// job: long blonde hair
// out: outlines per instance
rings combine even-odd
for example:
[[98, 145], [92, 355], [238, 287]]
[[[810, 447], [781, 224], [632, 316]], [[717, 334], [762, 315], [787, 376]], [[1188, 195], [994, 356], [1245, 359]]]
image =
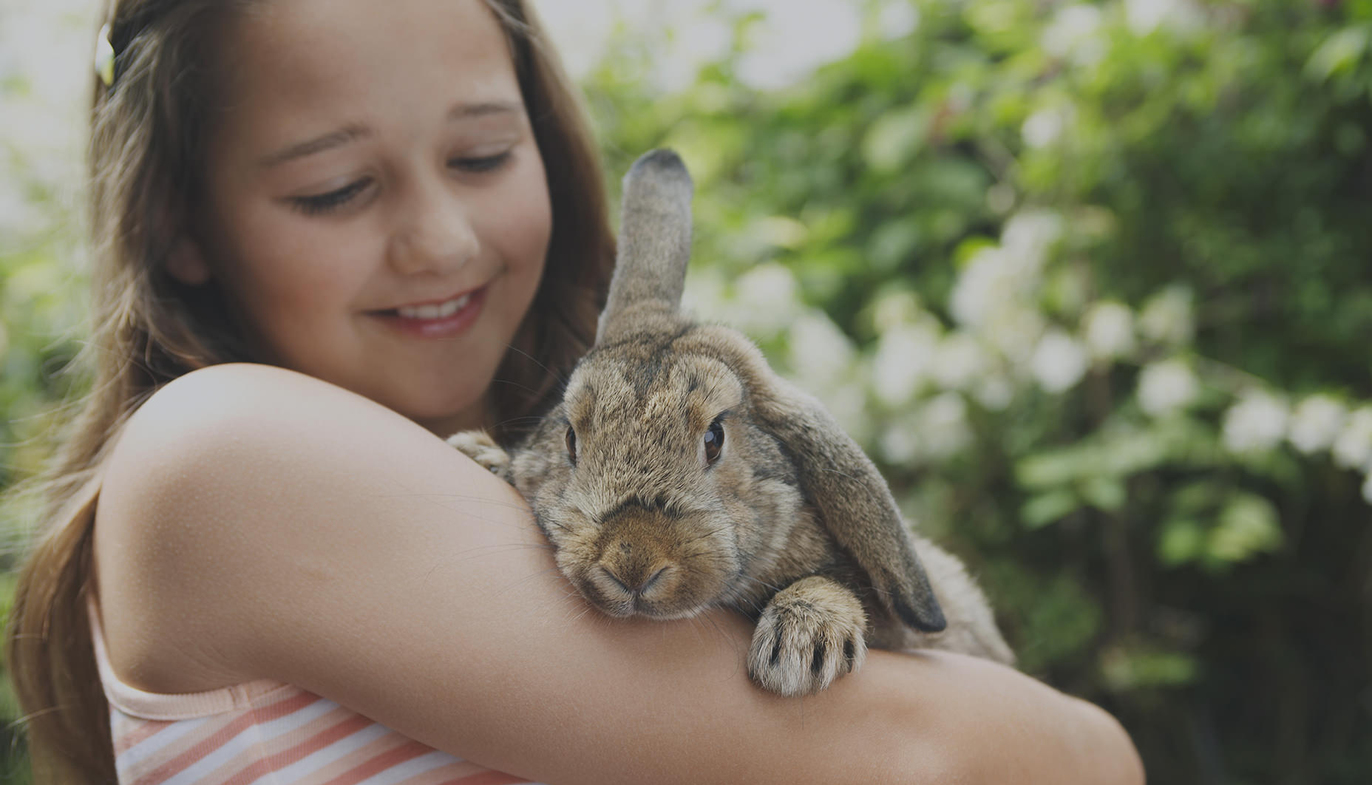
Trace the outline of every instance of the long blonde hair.
[[[90, 337], [76, 364], [91, 385], [40, 486], [44, 501], [39, 537], [22, 568], [7, 637], [9, 667], [25, 717], [36, 782], [108, 783], [116, 780], [107, 706], [96, 669], [85, 605], [92, 565], [91, 538], [101, 462], [123, 421], [160, 386], [198, 367], [236, 360], [252, 360], [212, 287], [190, 288], [177, 283], [164, 268], [167, 255], [188, 221], [181, 207], [194, 201], [203, 164], [206, 116], [214, 104], [213, 69], [204, 62], [225, 17], [255, 0], [113, 0], [109, 38], [117, 54], [115, 79], [110, 87], [95, 78], [89, 158], [91, 227], [94, 253]], [[492, 386], [498, 437], [508, 438], [550, 405], [560, 382], [590, 344], [613, 262], [614, 250], [597, 152], [574, 91], [534, 15], [523, 0], [484, 0], [504, 30], [547, 175], [554, 220], [543, 282]]]

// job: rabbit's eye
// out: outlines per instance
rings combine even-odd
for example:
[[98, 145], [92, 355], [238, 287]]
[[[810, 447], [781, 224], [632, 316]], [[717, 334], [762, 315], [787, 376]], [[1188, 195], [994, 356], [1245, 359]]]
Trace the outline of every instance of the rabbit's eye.
[[719, 458], [724, 442], [724, 431], [720, 419], [716, 418], [703, 438], [705, 455], [708, 464], [712, 464]]
[[576, 437], [573, 427], [569, 426], [566, 433], [566, 443], [568, 454], [572, 464], [575, 465], [577, 460]]

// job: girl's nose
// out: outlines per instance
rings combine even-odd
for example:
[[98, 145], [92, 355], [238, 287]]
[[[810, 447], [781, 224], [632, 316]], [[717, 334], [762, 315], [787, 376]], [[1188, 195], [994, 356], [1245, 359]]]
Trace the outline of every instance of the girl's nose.
[[463, 266], [477, 254], [479, 243], [466, 206], [450, 192], [435, 186], [404, 208], [405, 214], [399, 221], [388, 248], [389, 262], [397, 272], [407, 275], [426, 273], [451, 273]]

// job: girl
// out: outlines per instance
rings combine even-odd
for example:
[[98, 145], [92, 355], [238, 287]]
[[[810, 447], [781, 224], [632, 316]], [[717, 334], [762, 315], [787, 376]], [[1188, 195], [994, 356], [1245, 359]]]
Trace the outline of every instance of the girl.
[[[745, 621], [719, 611], [693, 623], [606, 621], [568, 590], [516, 494], [436, 437], [482, 425], [505, 436], [540, 411], [591, 338], [613, 253], [591, 139], [537, 23], [519, 0], [117, 0], [108, 15], [113, 61], [97, 82], [90, 153], [96, 254], [93, 389], [57, 461], [46, 532], [23, 571], [8, 644], [40, 782], [503, 782], [606, 783], [737, 782], [1142, 782], [1131, 743], [1109, 716], [1008, 669], [963, 656], [873, 653], [862, 673], [806, 700], [781, 700], [752, 687], [741, 665], [750, 632]], [[512, 775], [483, 774], [456, 754]]]

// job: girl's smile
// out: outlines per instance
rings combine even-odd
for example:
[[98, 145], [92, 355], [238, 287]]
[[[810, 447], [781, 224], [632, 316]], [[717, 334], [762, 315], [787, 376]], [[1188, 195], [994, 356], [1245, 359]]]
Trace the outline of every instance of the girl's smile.
[[417, 338], [446, 338], [459, 334], [477, 319], [484, 303], [487, 290], [485, 286], [439, 302], [417, 303], [380, 311], [371, 312], [388, 327]]
[[210, 138], [196, 236], [180, 242], [168, 267], [184, 283], [216, 286], [259, 356], [361, 393], [439, 432], [488, 425], [486, 391], [503, 392], [492, 380], [527, 313], [541, 279], [552, 226], [547, 182], [506, 39], [490, 10], [479, 0], [295, 0], [258, 6], [231, 26], [217, 55], [226, 67], [225, 97]]

